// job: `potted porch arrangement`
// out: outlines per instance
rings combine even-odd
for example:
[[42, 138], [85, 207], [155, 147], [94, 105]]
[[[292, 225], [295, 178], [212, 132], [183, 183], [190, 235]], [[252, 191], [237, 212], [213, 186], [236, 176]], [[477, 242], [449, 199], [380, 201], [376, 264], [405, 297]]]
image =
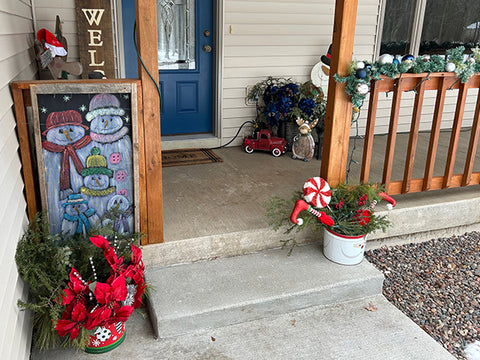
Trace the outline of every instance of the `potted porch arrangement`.
[[323, 122], [326, 111], [326, 102], [323, 91], [320, 87], [315, 86], [311, 81], [300, 83], [295, 82], [288, 78], [281, 78], [269, 77], [257, 83], [252, 87], [247, 96], [247, 100], [255, 101], [257, 113], [254, 123], [254, 132], [267, 128], [272, 129], [276, 132], [277, 136], [284, 138], [290, 143], [290, 149], [293, 142], [293, 138], [297, 133], [297, 118], [305, 122], [317, 124], [316, 128], [318, 133], [323, 132]]
[[341, 184], [331, 189], [326, 181], [319, 177], [313, 177], [306, 182], [301, 193], [296, 193], [291, 201], [287, 201], [274, 197], [267, 206], [267, 216], [271, 219], [270, 223], [276, 230], [286, 223], [295, 224], [288, 228], [287, 232], [294, 230], [298, 231], [310, 227], [323, 231], [323, 253], [331, 261], [344, 265], [352, 265], [360, 263], [363, 258], [367, 235], [377, 230], [385, 230], [391, 224], [385, 215], [380, 216], [374, 213], [376, 206], [382, 200], [387, 200], [389, 209], [396, 205], [395, 200], [386, 194], [383, 187], [379, 184], [371, 184], [349, 185]]
[[48, 223], [43, 215], [37, 215], [18, 244], [15, 258], [19, 274], [30, 287], [28, 302], [18, 301], [19, 308], [33, 310], [33, 345], [43, 350], [58, 347], [73, 347], [91, 353], [102, 353], [112, 350], [123, 342], [125, 335], [125, 323], [134, 310], [142, 305], [146, 287], [141, 249], [134, 245], [140, 235], [128, 236], [112, 235], [110, 242], [105, 236], [95, 235], [87, 239], [76, 237], [64, 239], [61, 235], [50, 235]]

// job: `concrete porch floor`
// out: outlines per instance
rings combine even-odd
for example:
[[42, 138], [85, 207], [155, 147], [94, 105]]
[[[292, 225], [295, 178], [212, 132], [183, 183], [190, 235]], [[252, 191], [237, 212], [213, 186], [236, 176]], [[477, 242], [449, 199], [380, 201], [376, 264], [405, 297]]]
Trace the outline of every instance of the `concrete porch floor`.
[[[291, 159], [291, 152], [276, 158], [267, 152], [256, 151], [252, 154], [245, 153], [240, 146], [213, 150], [222, 158], [224, 162], [201, 165], [169, 167], [163, 169], [165, 244], [146, 246], [145, 251], [146, 263], [164, 265], [198, 260], [216, 256], [228, 256], [280, 246], [280, 241], [286, 237], [282, 231], [274, 232], [269, 228], [265, 212], [264, 203], [273, 196], [290, 199], [294, 191], [300, 190], [307, 179], [320, 174], [320, 161], [315, 158], [308, 162]], [[478, 197], [479, 185], [470, 187], [395, 196], [398, 202], [397, 209], [434, 204], [440, 205], [447, 201], [472, 199]], [[375, 136], [370, 182], [381, 182], [387, 135]], [[401, 180], [403, 175], [408, 134], [398, 134], [392, 176], [392, 180]], [[418, 143], [413, 178], [423, 177], [430, 133], [420, 133]], [[448, 151], [450, 132], [441, 132], [434, 176], [442, 175]], [[470, 131], [461, 131], [454, 173], [462, 173], [470, 135]], [[455, 228], [480, 222], [478, 214], [470, 214], [472, 218], [465, 219], [458, 216], [459, 222], [440, 224], [444, 227]], [[360, 164], [351, 164], [349, 183], [358, 183], [360, 175]], [[357, 140], [353, 159], [361, 161], [363, 149], [363, 140]], [[401, 231], [393, 228], [386, 234], [375, 235], [369, 239], [402, 235]], [[302, 234], [299, 242], [312, 242], [314, 234]], [[480, 171], [480, 164], [476, 163], [473, 171]], [[421, 231], [410, 226], [411, 233]], [[390, 215], [400, 214], [399, 210], [393, 210]], [[354, 142], [351, 138], [351, 149]]]

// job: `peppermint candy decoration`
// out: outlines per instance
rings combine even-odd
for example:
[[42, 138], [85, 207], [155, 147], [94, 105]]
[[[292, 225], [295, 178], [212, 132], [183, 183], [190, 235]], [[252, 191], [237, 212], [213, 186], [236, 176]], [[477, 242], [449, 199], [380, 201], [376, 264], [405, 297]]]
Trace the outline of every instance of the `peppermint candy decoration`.
[[322, 178], [318, 177], [314, 177], [309, 179], [304, 185], [303, 194], [305, 201], [314, 207], [318, 208], [322, 208], [327, 206], [331, 199], [331, 191], [328, 183]]

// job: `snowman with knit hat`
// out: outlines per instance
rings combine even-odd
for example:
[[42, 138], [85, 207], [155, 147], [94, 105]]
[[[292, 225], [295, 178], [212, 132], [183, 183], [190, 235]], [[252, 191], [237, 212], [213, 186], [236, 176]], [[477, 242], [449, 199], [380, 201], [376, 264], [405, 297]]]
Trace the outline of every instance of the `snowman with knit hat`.
[[82, 171], [83, 180], [84, 186], [81, 187], [81, 193], [88, 202], [88, 207], [93, 209], [100, 218], [104, 215], [108, 202], [115, 194], [116, 190], [115, 186], [110, 186], [110, 179], [113, 174], [113, 171], [107, 167], [107, 158], [101, 154], [101, 150], [97, 147], [92, 147], [90, 156], [87, 157], [86, 162], [86, 166]]
[[115, 95], [107, 93], [102, 93], [94, 96], [91, 100], [89, 106], [89, 111], [86, 115], [86, 120], [90, 122], [90, 135], [94, 146], [98, 147], [106, 158], [108, 162], [108, 168], [113, 171], [113, 176], [111, 180], [111, 185], [116, 187], [118, 193], [126, 197], [133, 204], [133, 188], [132, 143], [129, 134], [129, 128], [124, 125], [122, 116], [125, 115], [125, 111], [120, 107], [120, 102]]
[[62, 224], [62, 232], [66, 235], [82, 234], [86, 236], [90, 230], [99, 220], [98, 216], [95, 214], [95, 210], [88, 207], [88, 202], [83, 198], [81, 194], [70, 194], [66, 203], [62, 204], [65, 210], [64, 217]]
[[42, 143], [42, 154], [45, 170], [45, 180], [48, 199], [48, 210], [51, 234], [55, 234], [61, 231], [63, 215], [62, 203], [67, 199], [70, 194], [78, 193], [83, 183], [83, 178], [80, 173], [83, 170], [86, 158], [90, 152], [92, 146], [90, 137], [84, 133], [89, 128], [82, 123], [82, 117], [77, 111], [71, 110], [59, 112], [53, 112], [49, 114], [46, 120], [46, 128], [41, 134], [46, 138]]

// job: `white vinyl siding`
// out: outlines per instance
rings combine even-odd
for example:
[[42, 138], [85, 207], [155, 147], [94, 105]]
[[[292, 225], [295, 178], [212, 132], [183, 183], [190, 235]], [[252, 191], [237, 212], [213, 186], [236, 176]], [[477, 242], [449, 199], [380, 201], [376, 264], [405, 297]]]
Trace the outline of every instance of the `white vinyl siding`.
[[[242, 123], [255, 118], [255, 107], [245, 105], [246, 87], [251, 86], [269, 76], [291, 78], [299, 83], [309, 80], [312, 68], [327, 51], [332, 39], [335, 5], [335, 0], [302, 0], [298, 1], [282, 0], [225, 0], [223, 34], [224, 38], [223, 61], [223, 88], [221, 92], [222, 118], [222, 143], [229, 141], [235, 134]], [[354, 57], [372, 60], [377, 30], [377, 24], [379, 13], [379, 0], [364, 0], [359, 2], [354, 49]], [[238, 145], [241, 140], [237, 140], [233, 145]]]
[[[299, 83], [309, 80], [312, 68], [327, 51], [332, 38], [335, 4], [335, 0], [223, 0], [223, 23], [219, 25], [223, 38], [223, 51], [221, 75], [220, 103], [221, 109], [220, 132], [224, 144], [235, 135], [241, 123], [255, 118], [255, 106], [245, 105], [246, 88], [269, 76], [291, 78]], [[37, 0], [35, 6], [36, 12], [37, 30], [43, 27], [53, 32], [55, 27], [55, 14], [59, 15], [63, 23], [63, 32], [68, 41], [69, 61], [78, 61], [78, 43], [74, 4], [74, 0]], [[373, 61], [381, 17], [381, 0], [363, 0], [358, 2], [358, 8], [353, 59]], [[387, 133], [390, 115], [391, 93], [389, 96], [381, 95], [379, 99], [376, 124], [376, 133]], [[399, 122], [399, 132], [409, 132], [414, 93], [405, 93], [402, 97], [402, 105]], [[436, 92], [426, 92], [420, 130], [430, 130]], [[452, 90], [447, 93], [442, 124], [443, 129], [451, 126], [455, 110], [455, 102], [458, 91]], [[469, 95], [465, 109], [464, 126], [469, 126], [473, 117], [475, 99]], [[368, 95], [360, 115], [359, 125], [360, 133], [364, 133], [368, 104]], [[324, 81], [323, 88], [327, 90], [328, 81]], [[239, 139], [231, 145], [240, 145]], [[356, 133], [353, 128], [351, 134]]]
[[0, 289], [0, 311], [3, 315], [3, 323], [0, 329], [0, 347], [2, 351], [2, 358], [9, 359], [28, 359], [30, 355], [31, 331], [30, 314], [19, 310], [16, 301], [20, 298], [27, 299], [27, 288], [18, 276], [14, 257], [17, 242], [21, 237], [27, 223], [26, 214], [26, 205], [23, 193], [24, 186], [21, 174], [21, 164], [18, 152], [18, 142], [15, 128], [16, 124], [14, 115], [13, 102], [10, 89], [10, 82], [14, 80], [23, 80], [34, 79], [37, 70], [34, 58], [33, 46], [34, 35], [31, 6], [29, 1], [11, 0], [0, 2], [0, 46], [3, 50], [0, 54], [0, 123], [0, 187], [4, 196], [0, 204], [0, 226], [3, 235], [0, 239], [0, 272], [1, 276]]

